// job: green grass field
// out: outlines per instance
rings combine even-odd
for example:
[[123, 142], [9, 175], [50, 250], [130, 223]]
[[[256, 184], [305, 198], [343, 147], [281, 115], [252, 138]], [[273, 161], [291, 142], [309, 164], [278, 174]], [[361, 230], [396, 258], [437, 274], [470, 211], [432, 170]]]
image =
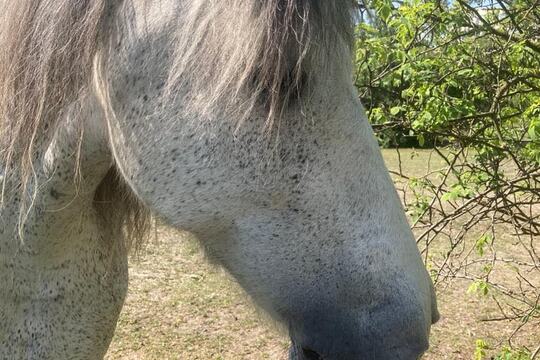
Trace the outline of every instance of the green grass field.
[[[160, 227], [157, 237], [136, 257], [130, 260], [130, 284], [128, 296], [110, 349], [106, 359], [199, 359], [203, 360], [234, 359], [286, 359], [288, 341], [264, 315], [257, 312], [241, 289], [221, 270], [207, 263], [195, 240], [187, 234]], [[457, 280], [439, 284], [437, 291], [442, 319], [432, 328], [431, 347], [423, 359], [473, 359], [476, 339], [484, 339], [492, 349], [502, 347], [504, 341], [515, 329], [516, 323], [484, 321], [487, 317], [498, 313], [496, 303], [489, 298], [466, 293], [470, 282], [466, 280]], [[435, 156], [429, 162], [430, 155], [427, 151], [418, 152], [405, 151], [401, 154], [405, 173], [423, 175], [429, 166], [436, 167], [440, 161]], [[540, 329], [532, 325], [523, 327], [513, 338], [513, 345], [526, 346], [533, 351], [540, 343]], [[396, 151], [383, 151], [389, 169], [397, 169]], [[511, 235], [504, 235], [506, 253], [518, 252]], [[514, 275], [511, 269], [503, 270], [495, 274], [503, 280], [512, 281]], [[435, 245], [434, 254], [444, 253], [446, 244]], [[494, 352], [488, 348], [486, 359]]]

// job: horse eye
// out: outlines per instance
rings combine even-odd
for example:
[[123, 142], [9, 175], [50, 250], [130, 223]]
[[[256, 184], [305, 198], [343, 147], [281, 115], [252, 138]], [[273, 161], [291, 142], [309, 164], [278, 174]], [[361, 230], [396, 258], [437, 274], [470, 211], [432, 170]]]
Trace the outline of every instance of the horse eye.
[[[261, 102], [268, 104], [276, 100], [286, 106], [293, 106], [302, 96], [308, 84], [308, 75], [303, 71], [298, 75], [296, 68], [295, 70], [291, 70], [281, 79], [273, 79], [270, 81], [261, 83], [258, 74], [254, 74], [251, 80], [252, 88], [258, 90], [258, 97]], [[277, 84], [277, 90], [273, 87]]]

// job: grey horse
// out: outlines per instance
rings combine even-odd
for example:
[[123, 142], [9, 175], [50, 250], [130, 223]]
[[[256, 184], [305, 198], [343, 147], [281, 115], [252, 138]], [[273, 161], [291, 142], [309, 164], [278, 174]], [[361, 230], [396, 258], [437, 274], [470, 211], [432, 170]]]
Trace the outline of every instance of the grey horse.
[[0, 359], [100, 359], [106, 354], [126, 294], [128, 281], [127, 252], [144, 238], [153, 217], [194, 233], [207, 249], [209, 259], [225, 267], [260, 307], [282, 324], [291, 337], [290, 359], [417, 359], [427, 349], [430, 327], [438, 316], [433, 288], [352, 81], [351, 62], [355, 1], [345, 0], [0, 0], [0, 153], [3, 172], [0, 227]]

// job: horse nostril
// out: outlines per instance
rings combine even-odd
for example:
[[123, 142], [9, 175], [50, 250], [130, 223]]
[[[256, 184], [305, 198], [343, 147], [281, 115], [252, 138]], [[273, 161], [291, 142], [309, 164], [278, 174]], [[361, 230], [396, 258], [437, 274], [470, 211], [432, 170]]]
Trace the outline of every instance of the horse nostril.
[[303, 358], [306, 360], [323, 360], [323, 357], [316, 352], [308, 348], [302, 348]]

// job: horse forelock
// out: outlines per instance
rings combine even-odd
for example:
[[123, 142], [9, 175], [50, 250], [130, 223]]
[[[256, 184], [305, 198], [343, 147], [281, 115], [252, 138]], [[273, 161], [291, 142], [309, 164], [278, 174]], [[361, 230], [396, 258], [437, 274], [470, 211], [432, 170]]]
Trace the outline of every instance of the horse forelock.
[[255, 105], [263, 103], [267, 114], [265, 128], [272, 131], [292, 97], [309, 88], [310, 78], [314, 71], [324, 71], [324, 67], [338, 56], [349, 56], [341, 51], [336, 51], [342, 44], [351, 45], [355, 0], [234, 0], [226, 1], [196, 0], [188, 3], [182, 11], [186, 12], [176, 32], [174, 43], [176, 50], [169, 80], [169, 93], [174, 94], [178, 88], [189, 88], [196, 96], [185, 104], [185, 108], [197, 114], [213, 113], [217, 107], [233, 113], [240, 126]]
[[[244, 90], [254, 94], [253, 99], [264, 97], [268, 106], [269, 119], [276, 117], [281, 106], [302, 80], [303, 74], [317, 55], [324, 61], [332, 52], [334, 42], [351, 39], [354, 0], [235, 0], [192, 0], [183, 5], [181, 10], [187, 12], [177, 29], [174, 44], [176, 51], [169, 78], [169, 89], [187, 82], [201, 92], [196, 103], [210, 108], [220, 103], [234, 104], [235, 95]], [[78, 97], [91, 80], [93, 62], [104, 36], [110, 32], [102, 28], [106, 14], [119, 4], [132, 1], [94, 0], [0, 0], [0, 147], [4, 168], [9, 168], [12, 157], [14, 161], [31, 160], [35, 144], [52, 134], [63, 110]]]

